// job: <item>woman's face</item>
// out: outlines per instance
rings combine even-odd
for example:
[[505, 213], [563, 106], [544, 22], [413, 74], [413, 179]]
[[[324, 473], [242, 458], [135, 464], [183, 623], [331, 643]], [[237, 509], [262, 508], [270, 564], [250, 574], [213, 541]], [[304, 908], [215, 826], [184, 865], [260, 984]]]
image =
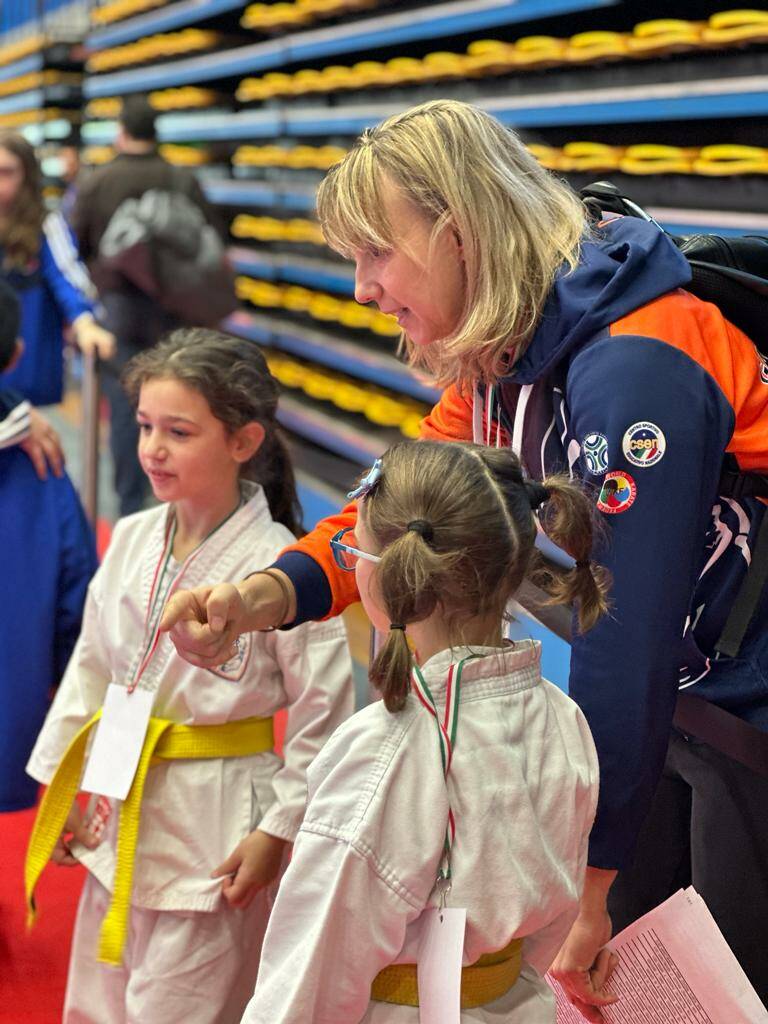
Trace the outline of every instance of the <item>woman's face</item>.
[[23, 183], [23, 166], [20, 158], [4, 148], [0, 146], [0, 213], [5, 213], [9, 211], [16, 199]]
[[385, 182], [382, 191], [387, 217], [394, 231], [395, 245], [387, 252], [363, 251], [356, 252], [355, 298], [361, 303], [374, 302], [382, 312], [396, 316], [398, 323], [413, 344], [420, 347], [432, 344], [450, 335], [459, 325], [464, 305], [466, 287], [460, 241], [452, 228], [447, 226], [432, 240], [433, 223], [391, 183]]

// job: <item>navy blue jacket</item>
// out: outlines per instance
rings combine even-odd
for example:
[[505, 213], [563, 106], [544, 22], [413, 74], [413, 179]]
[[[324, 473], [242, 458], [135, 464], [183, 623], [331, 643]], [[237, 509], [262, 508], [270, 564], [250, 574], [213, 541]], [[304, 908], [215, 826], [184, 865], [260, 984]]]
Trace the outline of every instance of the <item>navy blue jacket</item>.
[[[527, 472], [537, 480], [560, 471], [580, 479], [591, 492], [606, 530], [593, 555], [612, 572], [611, 610], [592, 631], [573, 640], [569, 691], [587, 714], [601, 761], [601, 796], [590, 848], [590, 865], [620, 869], [628, 864], [663, 765], [679, 686], [715, 701], [762, 728], [768, 729], [768, 605], [764, 599], [737, 660], [714, 657], [714, 646], [746, 570], [764, 507], [758, 500], [720, 499], [718, 487], [725, 450], [731, 452], [743, 470], [768, 469], [768, 372], [755, 347], [712, 306], [685, 292], [691, 272], [685, 259], [658, 227], [627, 217], [610, 222], [584, 248], [576, 271], [558, 276], [529, 347], [499, 387], [479, 390], [494, 440], [498, 423], [504, 440], [518, 449]], [[335, 567], [327, 541], [337, 529], [354, 523], [354, 506], [348, 506], [284, 553], [277, 563], [295, 581], [299, 621], [337, 613], [355, 598], [354, 581]], [[472, 397], [451, 386], [424, 422], [422, 436], [448, 440], [473, 439]]]
[[45, 717], [53, 688], [59, 683], [79, 633], [87, 586], [97, 566], [94, 538], [70, 480], [49, 475], [46, 481], [39, 480], [28, 456], [17, 447], [0, 450], [0, 513], [2, 553], [0, 582], [0, 700], [4, 711], [0, 717], [0, 812], [34, 806], [38, 785], [23, 771]]

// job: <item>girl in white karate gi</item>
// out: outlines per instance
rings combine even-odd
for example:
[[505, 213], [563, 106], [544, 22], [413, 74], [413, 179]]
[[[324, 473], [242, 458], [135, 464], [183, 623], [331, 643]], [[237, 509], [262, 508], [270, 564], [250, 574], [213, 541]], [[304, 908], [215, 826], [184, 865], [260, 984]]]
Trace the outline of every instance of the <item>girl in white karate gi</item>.
[[[530, 569], [537, 526], [531, 509], [541, 506], [541, 522], [553, 540], [575, 557], [576, 565], [549, 588], [555, 601], [576, 601], [581, 629], [591, 627], [605, 607], [605, 578], [588, 560], [592, 542], [592, 508], [587, 498], [565, 479], [524, 483], [517, 457], [509, 451], [471, 445], [423, 441], [398, 445], [385, 454], [360, 486], [356, 534], [344, 530], [331, 541], [339, 565], [356, 571], [360, 597], [375, 626], [389, 635], [370, 672], [383, 697], [340, 727], [310, 768], [308, 808], [268, 926], [256, 989], [242, 1021], [256, 1024], [416, 1024], [421, 1011], [429, 1021], [546, 1024], [555, 1022], [553, 998], [543, 976], [575, 919], [585, 872], [588, 839], [598, 793], [598, 765], [590, 732], [577, 705], [540, 675], [540, 645], [502, 640], [503, 611]], [[447, 907], [467, 910], [461, 977], [462, 1009], [453, 1017], [426, 1015], [425, 1002], [419, 1008], [414, 964], [424, 929], [448, 884]]]
[[[213, 331], [178, 330], [159, 346], [139, 356], [128, 369], [126, 385], [137, 402], [140, 460], [162, 505], [119, 521], [103, 563], [89, 589], [82, 633], [27, 768], [31, 776], [49, 785], [31, 840], [27, 868], [28, 896], [47, 857], [64, 865], [82, 861], [89, 871], [78, 910], [63, 1019], [66, 1024], [229, 1024], [239, 1021], [255, 983], [260, 949], [279, 874], [306, 807], [306, 769], [333, 731], [354, 709], [346, 635], [341, 620], [303, 625], [292, 631], [248, 634], [237, 642], [228, 661], [213, 671], [190, 666], [155, 629], [166, 598], [177, 587], [240, 579], [270, 563], [299, 529], [293, 471], [275, 423], [278, 388], [255, 344]], [[71, 799], [80, 779], [79, 762], [68, 791], [61, 789], [69, 743], [104, 704], [109, 685], [150, 692], [151, 716], [147, 737], [160, 719], [173, 728], [157, 743], [140, 802], [140, 830], [134, 852], [119, 828], [137, 789], [138, 771], [126, 803], [93, 797], [85, 819]], [[271, 716], [288, 708], [283, 759], [272, 751]], [[196, 747], [183, 756], [171, 745], [191, 738]], [[119, 854], [118, 838], [132, 855]]]

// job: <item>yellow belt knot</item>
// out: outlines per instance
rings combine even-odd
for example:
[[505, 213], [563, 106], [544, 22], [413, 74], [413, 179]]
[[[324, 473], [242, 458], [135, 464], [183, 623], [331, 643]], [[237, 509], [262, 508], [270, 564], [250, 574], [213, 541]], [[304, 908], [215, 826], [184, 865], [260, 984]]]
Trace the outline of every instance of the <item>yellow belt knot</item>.
[[[141, 803], [148, 770], [153, 759], [197, 759], [250, 756], [272, 750], [274, 745], [272, 718], [251, 718], [215, 725], [181, 725], [168, 720], [152, 717], [149, 722], [134, 780], [120, 811], [115, 871], [112, 898], [101, 928], [98, 960], [119, 966], [127, 933], [135, 854], [140, 822]], [[25, 890], [28, 912], [28, 928], [34, 923], [37, 911], [34, 895], [36, 884], [55, 847], [78, 792], [88, 736], [101, 715], [100, 709], [71, 741], [41, 802], [31, 834], [25, 862]]]
[[[462, 1009], [479, 1007], [494, 1001], [508, 992], [516, 982], [521, 969], [523, 939], [513, 939], [503, 949], [483, 955], [473, 964], [462, 967], [460, 1004]], [[372, 983], [371, 998], [375, 1001], [411, 1006], [419, 1006], [417, 971], [417, 964], [391, 964], [380, 972]]]

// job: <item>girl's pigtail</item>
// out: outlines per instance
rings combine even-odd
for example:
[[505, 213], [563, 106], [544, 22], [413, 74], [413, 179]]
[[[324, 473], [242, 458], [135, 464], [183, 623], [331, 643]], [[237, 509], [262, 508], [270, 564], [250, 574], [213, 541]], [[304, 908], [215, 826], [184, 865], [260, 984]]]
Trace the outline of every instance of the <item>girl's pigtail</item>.
[[272, 518], [286, 527], [298, 538], [305, 533], [301, 520], [301, 508], [298, 497], [293, 467], [287, 447], [278, 427], [274, 421], [264, 422], [265, 438], [259, 450], [249, 463], [246, 475], [257, 482], [263, 487]]
[[611, 580], [608, 570], [591, 560], [596, 528], [596, 521], [593, 504], [584, 492], [564, 477], [555, 477], [544, 480], [544, 485], [550, 496], [541, 508], [540, 521], [548, 537], [574, 558], [576, 566], [563, 574], [550, 575], [545, 585], [553, 604], [573, 604], [577, 609], [579, 632], [587, 632], [608, 609], [608, 593]]
[[403, 623], [392, 625], [386, 640], [376, 656], [370, 670], [370, 680], [381, 693], [385, 706], [389, 712], [400, 711], [405, 704], [409, 692], [412, 667], [412, 656]]
[[387, 639], [374, 661], [370, 671], [371, 680], [381, 693], [387, 710], [391, 712], [402, 710], [411, 687], [412, 656], [404, 627], [427, 618], [436, 608], [448, 574], [456, 564], [457, 555], [442, 554], [435, 550], [422, 534], [413, 529], [409, 529], [385, 548], [376, 570], [376, 584], [381, 596], [383, 607], [392, 624]]

